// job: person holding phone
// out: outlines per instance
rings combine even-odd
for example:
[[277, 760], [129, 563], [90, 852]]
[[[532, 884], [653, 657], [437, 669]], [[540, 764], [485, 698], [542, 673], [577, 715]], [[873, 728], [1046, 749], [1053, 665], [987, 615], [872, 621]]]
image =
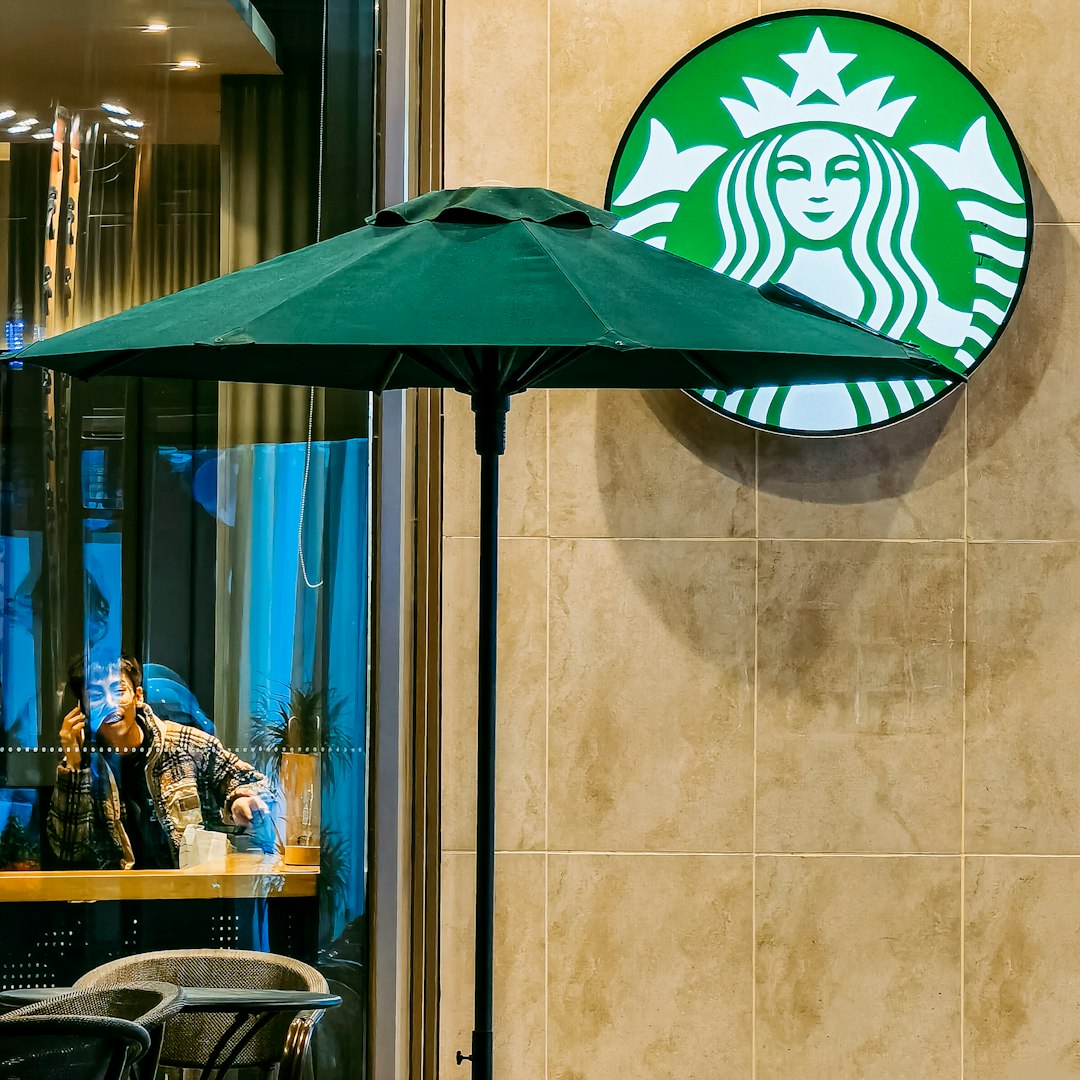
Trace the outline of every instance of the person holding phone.
[[159, 719], [144, 701], [141, 664], [126, 652], [114, 666], [84, 674], [81, 660], [69, 672], [68, 686], [78, 702], [64, 717], [59, 732], [61, 758], [45, 827], [52, 851], [63, 861], [100, 869], [162, 868], [177, 867], [180, 844], [188, 825], [202, 826], [205, 820], [230, 820], [239, 827], [256, 828], [269, 820], [273, 792], [269, 780], [212, 736], [198, 729]]

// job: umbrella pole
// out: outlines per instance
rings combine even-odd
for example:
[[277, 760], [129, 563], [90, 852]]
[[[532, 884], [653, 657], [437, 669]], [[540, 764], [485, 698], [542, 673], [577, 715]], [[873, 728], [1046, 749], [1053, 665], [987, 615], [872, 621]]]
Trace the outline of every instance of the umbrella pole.
[[471, 1056], [473, 1080], [492, 1080], [492, 1046], [495, 823], [495, 763], [498, 552], [498, 500], [499, 458], [505, 448], [505, 422], [510, 400], [503, 393], [480, 390], [473, 394], [472, 405], [475, 414], [476, 448], [481, 460], [479, 583], [478, 670], [477, 791], [475, 1014]]

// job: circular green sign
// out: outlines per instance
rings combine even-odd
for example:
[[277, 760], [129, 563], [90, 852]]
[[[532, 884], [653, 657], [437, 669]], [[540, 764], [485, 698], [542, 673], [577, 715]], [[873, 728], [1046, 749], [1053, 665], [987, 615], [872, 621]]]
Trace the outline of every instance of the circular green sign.
[[[616, 230], [754, 285], [778, 281], [889, 336], [910, 342], [956, 370], [970, 371], [990, 351], [1014, 309], [1028, 265], [1032, 234], [1031, 191], [1016, 141], [997, 107], [970, 73], [936, 45], [907, 30], [869, 16], [813, 11], [761, 18], [720, 34], [680, 61], [651, 91], [624, 134], [609, 176], [606, 204], [621, 218]], [[919, 379], [791, 387], [748, 386], [728, 392], [703, 387], [692, 392], [711, 407], [755, 427], [803, 435], [847, 434], [889, 424], [923, 409], [957, 384]]]

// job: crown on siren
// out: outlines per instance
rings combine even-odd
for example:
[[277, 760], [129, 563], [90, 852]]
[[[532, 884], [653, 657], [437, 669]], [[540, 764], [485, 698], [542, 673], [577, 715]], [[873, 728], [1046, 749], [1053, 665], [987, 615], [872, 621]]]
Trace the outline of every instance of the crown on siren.
[[790, 93], [760, 79], [744, 76], [743, 81], [753, 101], [753, 105], [731, 98], [720, 98], [744, 137], [750, 138], [772, 129], [803, 123], [840, 124], [858, 127], [891, 137], [915, 99], [912, 95], [883, 105], [883, 100], [893, 80], [892, 75], [872, 80], [846, 93], [840, 79], [840, 73], [858, 54], [831, 52], [820, 28], [816, 28], [806, 53], [780, 54], [781, 59], [796, 72], [795, 85]]

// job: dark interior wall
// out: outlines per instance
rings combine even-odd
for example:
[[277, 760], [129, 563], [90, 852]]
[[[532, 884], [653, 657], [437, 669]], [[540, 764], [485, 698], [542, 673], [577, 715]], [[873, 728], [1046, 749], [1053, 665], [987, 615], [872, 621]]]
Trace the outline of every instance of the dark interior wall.
[[[375, 0], [325, 0], [325, 5], [307, 0], [259, 0], [257, 6], [278, 44], [278, 61], [287, 79], [297, 81], [309, 97], [313, 132], [323, 128], [321, 175], [318, 166], [318, 140], [308, 152], [314, 155], [313, 174], [322, 191], [319, 235], [322, 239], [360, 226], [374, 207], [373, 150], [376, 130], [374, 106], [375, 66]], [[324, 19], [327, 45], [324, 82], [323, 77], [323, 44]]]
[[20, 304], [29, 339], [29, 328], [41, 320], [39, 311], [41, 299], [42, 249], [45, 227], [45, 201], [42, 194], [48, 187], [50, 148], [39, 144], [19, 144], [11, 146], [9, 194], [10, 213], [7, 254], [8, 270], [8, 310], [2, 312], [5, 319], [11, 315], [16, 301]]

